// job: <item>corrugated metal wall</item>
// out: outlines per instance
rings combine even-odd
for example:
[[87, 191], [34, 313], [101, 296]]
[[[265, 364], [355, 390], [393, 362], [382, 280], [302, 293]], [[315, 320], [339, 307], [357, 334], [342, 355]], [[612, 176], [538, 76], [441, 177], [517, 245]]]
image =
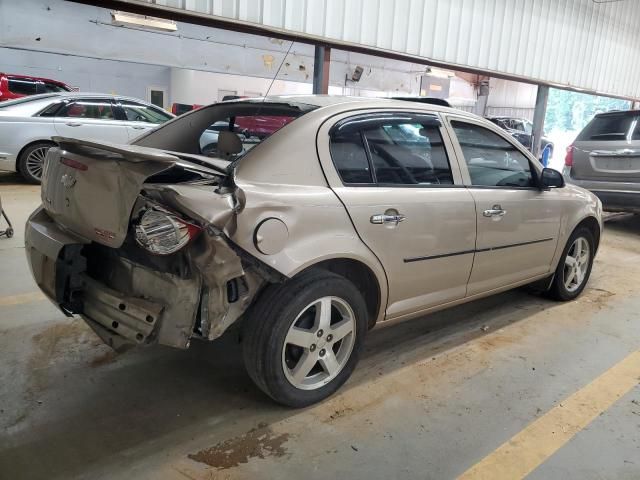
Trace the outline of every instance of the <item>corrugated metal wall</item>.
[[413, 0], [129, 0], [129, 3], [149, 3], [190, 10], [310, 36], [411, 55], [425, 59], [526, 79], [558, 84], [612, 95], [640, 98], [640, 0]]

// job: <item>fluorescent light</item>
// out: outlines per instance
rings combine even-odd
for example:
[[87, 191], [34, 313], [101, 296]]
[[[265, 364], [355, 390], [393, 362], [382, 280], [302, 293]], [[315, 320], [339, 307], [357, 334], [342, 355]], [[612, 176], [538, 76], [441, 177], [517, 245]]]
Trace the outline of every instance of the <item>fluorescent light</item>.
[[117, 11], [111, 11], [112, 25], [125, 26], [125, 25], [157, 30], [173, 32], [177, 31], [177, 27], [176, 22], [169, 20], [153, 17]]

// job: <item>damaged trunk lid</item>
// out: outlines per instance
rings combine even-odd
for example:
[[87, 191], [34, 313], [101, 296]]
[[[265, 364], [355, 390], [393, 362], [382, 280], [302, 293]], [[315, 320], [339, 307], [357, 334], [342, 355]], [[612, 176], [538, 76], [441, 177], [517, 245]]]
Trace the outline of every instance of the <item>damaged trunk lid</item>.
[[[86, 239], [114, 248], [120, 247], [126, 238], [132, 210], [144, 183], [150, 177], [167, 171], [178, 165], [184, 165], [185, 159], [177, 154], [156, 149], [131, 145], [119, 145], [59, 137], [53, 137], [60, 148], [52, 148], [49, 152], [43, 176], [41, 196], [44, 209], [55, 222]], [[224, 168], [210, 161], [208, 165], [197, 164], [194, 160], [192, 166], [195, 172], [199, 170], [210, 177], [214, 175], [225, 176]]]

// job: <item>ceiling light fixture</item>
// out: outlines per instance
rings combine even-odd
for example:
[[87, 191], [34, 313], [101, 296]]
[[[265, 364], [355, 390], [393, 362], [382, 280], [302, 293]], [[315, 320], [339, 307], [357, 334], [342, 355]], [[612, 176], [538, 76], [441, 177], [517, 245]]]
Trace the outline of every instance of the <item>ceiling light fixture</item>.
[[118, 26], [133, 26], [148, 29], [173, 32], [177, 31], [177, 24], [173, 21], [160, 18], [134, 14], [125, 12], [115, 11], [111, 11], [112, 20], [112, 24]]

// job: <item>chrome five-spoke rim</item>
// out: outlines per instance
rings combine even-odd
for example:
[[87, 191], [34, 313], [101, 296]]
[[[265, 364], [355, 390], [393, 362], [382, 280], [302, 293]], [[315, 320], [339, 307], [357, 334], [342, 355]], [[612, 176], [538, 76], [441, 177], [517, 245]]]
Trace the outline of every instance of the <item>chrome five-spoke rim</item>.
[[583, 283], [585, 279], [589, 265], [590, 251], [589, 242], [583, 237], [579, 237], [572, 244], [566, 256], [564, 270], [564, 284], [566, 289], [570, 292], [576, 291]]
[[50, 147], [45, 146], [34, 149], [29, 155], [26, 160], [26, 168], [29, 174], [38, 179], [42, 177], [43, 168], [46, 155]]
[[305, 390], [311, 390], [319, 388], [333, 380], [342, 370], [348, 361], [354, 346], [356, 330], [355, 316], [350, 305], [340, 298], [331, 296], [327, 296], [319, 299], [306, 306], [293, 322], [285, 338], [282, 355], [282, 366], [287, 379], [294, 387]]

